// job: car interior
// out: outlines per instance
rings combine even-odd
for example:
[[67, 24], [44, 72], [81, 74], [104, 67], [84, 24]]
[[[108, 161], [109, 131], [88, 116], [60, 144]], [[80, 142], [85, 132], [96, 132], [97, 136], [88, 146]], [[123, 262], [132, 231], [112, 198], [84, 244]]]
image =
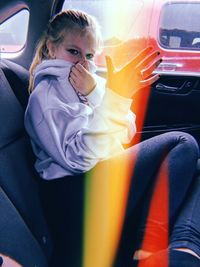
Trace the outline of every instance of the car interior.
[[[40, 0], [36, 1], [30, 0], [9, 0], [5, 1], [0, 1], [0, 23], [2, 23], [14, 14], [25, 8], [29, 11], [29, 21], [26, 44], [18, 56], [11, 58], [0, 58], [0, 174], [0, 252], [11, 257], [20, 263], [25, 267], [45, 267], [51, 265], [51, 258], [54, 248], [54, 244], [45, 215], [44, 209], [41, 202], [40, 191], [41, 182], [34, 168], [35, 157], [32, 151], [30, 140], [24, 128], [24, 113], [29, 96], [28, 89], [29, 74], [28, 69], [32, 60], [36, 44], [51, 17], [62, 9], [64, 0]], [[173, 131], [184, 131], [192, 134], [200, 143], [200, 73], [190, 73], [184, 74], [157, 69], [160, 76], [159, 80], [154, 83], [145, 96], [143, 92], [136, 93], [135, 98], [139, 104], [133, 107], [134, 112], [143, 118], [143, 122], [138, 121], [138, 137], [133, 141], [134, 143], [164, 132]], [[144, 112], [143, 105], [144, 100], [148, 103], [147, 107]], [[98, 72], [105, 77], [105, 71]]]
[[[0, 63], [0, 110], [0, 120], [2, 124], [0, 137], [1, 149], [1, 171], [0, 178], [1, 182], [0, 197], [0, 213], [1, 211], [0, 222], [1, 236], [0, 249], [1, 253], [8, 255], [20, 263], [24, 266], [49, 266], [50, 256], [52, 252], [52, 242], [45, 219], [39, 195], [38, 176], [34, 169], [34, 158], [29, 139], [24, 128], [23, 118], [29, 95], [27, 88], [28, 86], [29, 74], [27, 68], [30, 64], [32, 56], [34, 52], [34, 44], [51, 16], [52, 6], [59, 8], [60, 3], [56, 5], [55, 1], [26, 1], [23, 8], [25, 7], [30, 9], [30, 28], [40, 28], [40, 31], [34, 34], [30, 33], [24, 53], [23, 58], [18, 58], [16, 62], [1, 58]], [[15, 13], [17, 8], [21, 8], [19, 1], [7, 1], [0, 3], [0, 13], [1, 21], [7, 14], [8, 18], [12, 13], [11, 12]], [[34, 18], [40, 9], [44, 10], [43, 16], [39, 16], [39, 20]]]

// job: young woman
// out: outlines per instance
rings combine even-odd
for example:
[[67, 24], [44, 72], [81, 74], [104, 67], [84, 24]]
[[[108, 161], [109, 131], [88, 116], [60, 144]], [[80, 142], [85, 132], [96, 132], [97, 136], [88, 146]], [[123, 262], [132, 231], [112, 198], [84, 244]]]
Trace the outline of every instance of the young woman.
[[[81, 265], [79, 251], [82, 222], [83, 199], [84, 175], [100, 165], [105, 165], [111, 162], [117, 162], [120, 167], [120, 161], [129, 158], [129, 166], [132, 170], [132, 177], [123, 234], [126, 235], [126, 224], [130, 225], [134, 219], [132, 215], [148, 190], [159, 178], [158, 171], [167, 164], [169, 191], [169, 218], [159, 221], [154, 220], [154, 229], [160, 229], [167, 224], [166, 220], [172, 222], [176, 216], [181, 206], [193, 179], [199, 151], [196, 142], [189, 134], [178, 132], [167, 133], [150, 139], [124, 150], [124, 144], [129, 143], [136, 131], [135, 122], [135, 116], [130, 109], [132, 101], [131, 97], [140, 88], [151, 84], [158, 79], [158, 75], [151, 74], [161, 61], [158, 51], [154, 51], [149, 46], [119, 70], [115, 70], [111, 57], [106, 58], [108, 76], [106, 82], [95, 74], [93, 59], [100, 47], [101, 37], [98, 25], [94, 18], [80, 11], [68, 10], [55, 16], [50, 22], [45, 33], [38, 44], [33, 62], [30, 71], [31, 75], [30, 88], [31, 93], [25, 116], [25, 127], [31, 139], [34, 152], [37, 158], [35, 166], [41, 177], [47, 181], [45, 185], [46, 194], [50, 196], [46, 202], [46, 208], [51, 219], [51, 227], [55, 239], [58, 254], [54, 258], [54, 266], [59, 263], [63, 266], [77, 267]], [[127, 244], [126, 252], [123, 256], [123, 266], [127, 267], [132, 258], [132, 253]], [[155, 244], [150, 244], [146, 248], [150, 254], [160, 249]], [[137, 258], [143, 258], [146, 254], [141, 251], [137, 254]]]

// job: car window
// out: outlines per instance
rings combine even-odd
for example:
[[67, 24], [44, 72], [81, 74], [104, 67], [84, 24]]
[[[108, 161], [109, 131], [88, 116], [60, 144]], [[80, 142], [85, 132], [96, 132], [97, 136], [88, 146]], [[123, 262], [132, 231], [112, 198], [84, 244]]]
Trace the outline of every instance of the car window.
[[159, 39], [160, 45], [166, 48], [171, 49], [197, 50], [200, 50], [200, 3], [192, 3], [187, 2], [183, 3], [173, 3], [173, 2], [163, 6], [161, 13], [160, 20]]
[[1, 57], [3, 57], [7, 58], [16, 56], [24, 47], [26, 42], [28, 25], [29, 17], [29, 12], [26, 8], [16, 13], [4, 21], [0, 24], [0, 49]]
[[96, 59], [96, 64], [99, 66], [105, 66], [105, 54], [111, 54], [116, 66], [120, 66], [121, 65], [134, 55], [130, 54], [130, 50], [134, 51], [133, 46], [132, 40], [133, 36], [132, 37], [133, 31], [135, 35], [140, 32], [137, 28], [136, 23], [138, 17], [142, 9], [143, 5], [143, 0], [126, 0], [122, 1], [116, 0], [65, 0], [63, 6], [63, 10], [68, 8], [77, 9], [84, 11], [96, 17], [100, 24], [104, 42], [103, 51]]

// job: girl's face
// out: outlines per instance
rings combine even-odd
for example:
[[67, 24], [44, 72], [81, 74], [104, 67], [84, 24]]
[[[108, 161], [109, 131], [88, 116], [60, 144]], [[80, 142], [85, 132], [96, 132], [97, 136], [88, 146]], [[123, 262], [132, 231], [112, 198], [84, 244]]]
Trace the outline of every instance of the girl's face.
[[56, 45], [50, 42], [47, 45], [50, 55], [52, 58], [61, 59], [68, 61], [74, 64], [83, 62], [86, 60], [93, 60], [97, 48], [96, 45], [96, 40], [94, 34], [88, 30], [84, 30], [83, 32], [80, 32], [80, 30], [73, 30], [71, 31], [66, 33], [63, 42], [58, 45]]

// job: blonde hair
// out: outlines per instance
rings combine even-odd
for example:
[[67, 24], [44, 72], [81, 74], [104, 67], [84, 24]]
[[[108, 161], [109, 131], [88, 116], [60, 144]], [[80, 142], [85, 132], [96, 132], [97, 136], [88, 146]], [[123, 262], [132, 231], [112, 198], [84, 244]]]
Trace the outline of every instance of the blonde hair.
[[47, 46], [47, 41], [49, 40], [56, 45], [58, 45], [63, 42], [66, 32], [76, 29], [84, 30], [90, 28], [95, 34], [97, 46], [97, 49], [100, 49], [102, 43], [102, 39], [99, 25], [95, 18], [88, 14], [82, 11], [69, 9], [59, 13], [51, 20], [49, 22], [48, 26], [46, 30], [42, 36], [36, 48], [36, 52], [29, 70], [30, 73], [29, 90], [30, 93], [34, 88], [33, 79], [33, 73], [38, 64], [39, 64], [43, 61], [41, 60], [50, 59], [49, 52]]

